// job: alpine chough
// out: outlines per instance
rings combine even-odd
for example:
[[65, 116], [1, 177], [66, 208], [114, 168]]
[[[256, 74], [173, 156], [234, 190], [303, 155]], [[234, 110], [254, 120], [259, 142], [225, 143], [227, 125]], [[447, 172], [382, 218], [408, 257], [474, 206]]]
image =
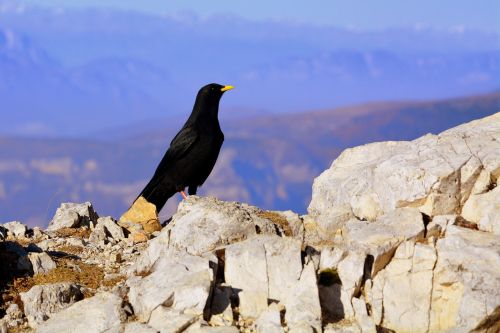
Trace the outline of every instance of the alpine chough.
[[168, 199], [179, 191], [185, 199], [184, 189], [188, 186], [188, 193], [192, 195], [196, 194], [197, 188], [205, 182], [214, 167], [224, 140], [224, 136], [219, 124], [218, 115], [219, 103], [224, 92], [234, 88], [233, 86], [223, 85], [212, 83], [201, 88], [197, 95], [193, 110], [187, 121], [171, 142], [169, 148], [160, 162], [152, 178], [139, 195], [156, 206], [158, 212], [162, 209]]

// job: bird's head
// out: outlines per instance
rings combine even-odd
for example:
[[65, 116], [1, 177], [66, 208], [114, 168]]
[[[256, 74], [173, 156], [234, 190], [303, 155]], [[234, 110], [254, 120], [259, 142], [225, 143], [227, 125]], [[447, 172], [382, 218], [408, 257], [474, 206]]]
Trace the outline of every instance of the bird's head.
[[234, 88], [233, 86], [227, 85], [222, 85], [214, 83], [206, 85], [199, 90], [196, 100], [194, 110], [195, 111], [203, 113], [208, 113], [216, 115], [218, 110], [219, 102], [222, 96], [225, 92]]
[[226, 86], [214, 83], [213, 83], [206, 85], [200, 89], [198, 93], [198, 97], [202, 97], [207, 100], [220, 100], [221, 97], [224, 93], [225, 92], [234, 88], [233, 86], [227, 85]]

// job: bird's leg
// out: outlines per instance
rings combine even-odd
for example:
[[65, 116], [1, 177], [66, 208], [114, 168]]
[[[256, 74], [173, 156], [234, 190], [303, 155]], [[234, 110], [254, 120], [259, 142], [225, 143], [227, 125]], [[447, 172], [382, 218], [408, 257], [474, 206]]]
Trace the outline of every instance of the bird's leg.
[[187, 195], [185, 193], [183, 189], [181, 192], [180, 190], [180, 193], [184, 199], [187, 199]]

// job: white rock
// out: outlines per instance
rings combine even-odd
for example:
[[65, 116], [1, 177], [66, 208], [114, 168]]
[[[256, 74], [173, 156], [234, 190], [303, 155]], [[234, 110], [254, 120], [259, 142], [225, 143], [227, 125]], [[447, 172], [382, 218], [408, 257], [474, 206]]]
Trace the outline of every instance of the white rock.
[[284, 301], [286, 309], [285, 318], [289, 328], [290, 328], [290, 332], [295, 329], [298, 331], [301, 327], [308, 327], [313, 329], [317, 332], [321, 332], [321, 310], [317, 285], [316, 274], [313, 263], [310, 263], [304, 267], [300, 278], [288, 297]]
[[[383, 274], [376, 276], [373, 281], [373, 300], [372, 309], [376, 323], [393, 330], [400, 331], [411, 330], [415, 332], [426, 332], [429, 325], [430, 297], [432, 292], [433, 276], [433, 270], [436, 260], [436, 253], [433, 246], [412, 241], [406, 241], [399, 246], [392, 260], [384, 270]], [[379, 322], [383, 317], [383, 323]]]
[[433, 218], [431, 222], [427, 225], [427, 238], [432, 236], [436, 237], [440, 237], [445, 235], [448, 225], [451, 225], [456, 221], [457, 215], [438, 215]]
[[237, 327], [233, 326], [231, 327], [211, 327], [205, 324], [206, 323], [202, 324], [198, 322], [197, 322], [184, 331], [182, 332], [185, 333], [238, 333], [240, 332]]
[[333, 248], [326, 248], [322, 249], [320, 257], [320, 263], [319, 268], [320, 270], [329, 269], [337, 269], [337, 266], [340, 261], [347, 255], [347, 251], [346, 250], [339, 247], [335, 247]]
[[178, 311], [168, 309], [162, 306], [158, 306], [157, 308], [152, 311], [151, 316], [149, 320], [148, 325], [161, 332], [162, 333], [175, 333], [184, 331], [188, 327], [197, 319], [197, 315], [182, 313]]
[[267, 292], [260, 292], [243, 290], [238, 293], [239, 303], [239, 312], [242, 318], [249, 319], [254, 319], [260, 316], [261, 313], [267, 309], [268, 305], [268, 301]]
[[27, 226], [17, 221], [13, 221], [11, 222], [5, 223], [0, 226], [2, 226], [11, 234], [15, 237], [24, 237], [28, 229]]
[[37, 333], [42, 333], [69, 332], [74, 333], [103, 332], [119, 332], [120, 327], [125, 318], [125, 313], [121, 307], [122, 299], [114, 294], [104, 292], [78, 302], [67, 308], [59, 312], [54, 314], [37, 328]]
[[123, 333], [158, 333], [158, 331], [150, 326], [142, 323], [136, 322], [130, 322], [125, 325], [125, 328]]
[[279, 301], [285, 306], [287, 322], [290, 328], [303, 325], [321, 330], [321, 312], [314, 264], [312, 260], [302, 268], [300, 251], [301, 243], [293, 238], [283, 238], [276, 236], [262, 236], [227, 246], [225, 253], [225, 274], [226, 282], [238, 293], [241, 305], [242, 299], [246, 309], [258, 309], [248, 316], [254, 318], [260, 315], [259, 311], [265, 311], [267, 298]]
[[352, 249], [360, 249], [374, 257], [374, 261], [371, 273], [372, 277], [389, 262], [398, 245], [405, 240], [423, 238], [425, 229], [421, 214], [416, 208], [401, 208], [390, 212], [378, 218], [376, 221], [368, 223], [363, 221], [353, 220], [348, 221], [343, 229], [344, 238], [348, 245]]
[[105, 229], [104, 224], [100, 224], [98, 223], [93, 229], [89, 237], [89, 242], [95, 244], [102, 244], [106, 242], [106, 238], [107, 238]]
[[[269, 241], [264, 244], [265, 256], [265, 263], [267, 267], [268, 287], [268, 298], [272, 299], [281, 300], [286, 302], [287, 297], [292, 293], [293, 289], [297, 287], [297, 282], [301, 277], [303, 271], [301, 259], [301, 242], [297, 240], [289, 238], [277, 238], [273, 241]], [[311, 292], [317, 291], [316, 287]]]
[[262, 312], [255, 322], [256, 330], [257, 333], [284, 333], [284, 330], [281, 325], [281, 321], [280, 312], [278, 308], [274, 302], [268, 309]]
[[228, 246], [225, 251], [225, 282], [234, 289], [244, 290], [249, 292], [264, 293], [268, 299], [268, 279], [266, 261], [266, 254], [262, 239], [252, 239]]
[[83, 294], [78, 286], [69, 282], [40, 285], [33, 286], [29, 291], [20, 294], [24, 307], [24, 312], [31, 327], [35, 327], [40, 323], [48, 319], [52, 314], [64, 309], [83, 298]]
[[111, 216], [106, 216], [108, 217], [101, 217], [97, 219], [97, 225], [101, 224], [103, 225], [106, 232], [110, 234], [112, 238], [118, 241], [119, 241], [125, 238], [124, 232], [122, 228], [116, 222]]
[[273, 211], [272, 213], [280, 215], [286, 219], [288, 224], [289, 230], [291, 231], [291, 235], [289, 236], [299, 239], [303, 239], [304, 231], [304, 227], [303, 222], [299, 215], [294, 212], [290, 210], [286, 211]]
[[353, 308], [355, 313], [355, 317], [358, 324], [360, 328], [362, 333], [376, 333], [376, 327], [374, 322], [372, 318], [367, 314], [366, 304], [364, 300], [359, 298], [353, 298], [352, 301]]
[[471, 222], [477, 223], [480, 230], [492, 232], [500, 236], [500, 186], [496, 186], [493, 190], [485, 193], [477, 194], [472, 195], [466, 202], [462, 210], [462, 216], [467, 220]]
[[332, 324], [328, 324], [325, 328], [323, 332], [326, 333], [361, 333], [361, 331], [359, 327], [355, 321], [343, 321], [336, 323]]
[[80, 203], [82, 204], [72, 203], [62, 203], [60, 207], [56, 211], [55, 215], [49, 224], [47, 230], [51, 231], [66, 227], [72, 228], [73, 227], [77, 227], [85, 225], [89, 225], [90, 221], [95, 222], [97, 221], [98, 217], [97, 213], [94, 210], [90, 202]]
[[430, 318], [430, 331], [437, 332], [453, 329], [461, 331], [468, 331], [474, 328], [482, 319], [491, 314], [500, 304], [500, 290], [498, 286], [500, 282], [500, 236], [478, 231], [474, 231], [454, 226], [449, 226], [445, 238], [439, 239], [436, 246], [437, 250], [437, 260], [434, 272]]
[[183, 200], [179, 205], [178, 210], [167, 227], [170, 231], [170, 237], [169, 246], [178, 250], [184, 250], [191, 254], [196, 255], [211, 251], [219, 247], [246, 239], [259, 233], [266, 234], [276, 234], [276, 229], [273, 223], [266, 219], [258, 216], [259, 209], [255, 207], [234, 202], [224, 202], [211, 197], [204, 197], [190, 196], [187, 200]]
[[28, 257], [32, 265], [33, 273], [36, 274], [44, 274], [56, 268], [57, 266], [54, 260], [45, 252], [40, 252], [42, 253], [30, 253], [29, 252]]
[[343, 226], [347, 221], [356, 216], [361, 219], [374, 220], [378, 217], [396, 208], [406, 206], [417, 207], [429, 216], [451, 214], [456, 212], [465, 198], [472, 190], [481, 169], [486, 169], [496, 180], [500, 174], [500, 140], [493, 139], [499, 137], [500, 129], [500, 112], [495, 115], [471, 122], [444, 132], [437, 136], [427, 135], [411, 142], [388, 142], [374, 143], [346, 150], [334, 161], [330, 169], [326, 170], [314, 181], [312, 199], [308, 209], [310, 215], [325, 229], [334, 230]]
[[[163, 228], [159, 235], [155, 238], [148, 241], [148, 247], [142, 252], [134, 265], [131, 270], [136, 273], [141, 274], [150, 271], [153, 266], [161, 256], [169, 255], [168, 252], [168, 247], [170, 235], [170, 230], [167, 228]], [[124, 253], [126, 253], [128, 249], [124, 249]]]
[[351, 300], [354, 294], [358, 292], [360, 288], [364, 271], [363, 272], [366, 255], [362, 252], [351, 251], [337, 266], [337, 272], [342, 283], [341, 294], [340, 296], [343, 307], [345, 318], [353, 318], [354, 314], [354, 311], [352, 307]]
[[144, 322], [148, 321], [152, 311], [160, 304], [178, 311], [189, 311], [194, 314], [202, 314], [210, 292], [213, 280], [213, 272], [209, 266], [209, 260], [199, 257], [186, 255], [185, 256], [171, 257], [165, 256], [158, 259], [150, 274], [144, 277], [132, 276], [127, 280], [127, 284], [130, 288], [128, 295], [129, 300], [140, 322]]

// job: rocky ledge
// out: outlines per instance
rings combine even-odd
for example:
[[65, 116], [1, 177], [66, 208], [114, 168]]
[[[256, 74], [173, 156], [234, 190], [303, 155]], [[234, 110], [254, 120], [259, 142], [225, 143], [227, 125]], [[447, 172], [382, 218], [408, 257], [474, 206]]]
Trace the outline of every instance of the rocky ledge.
[[99, 217], [90, 204], [61, 204], [47, 230], [31, 229], [16, 221], [0, 225], [0, 291], [2, 295], [0, 313], [0, 332], [255, 332], [498, 332], [500, 328], [500, 175], [500, 118], [499, 114], [460, 126], [437, 135], [428, 135], [410, 142], [384, 142], [348, 149], [315, 181], [308, 215], [300, 216], [292, 212], [270, 212], [244, 204], [192, 196], [180, 204], [177, 212], [162, 230], [146, 203], [140, 203], [148, 211], [145, 224], [127, 220], [127, 216], [144, 216], [130, 212], [118, 222], [111, 217]]

